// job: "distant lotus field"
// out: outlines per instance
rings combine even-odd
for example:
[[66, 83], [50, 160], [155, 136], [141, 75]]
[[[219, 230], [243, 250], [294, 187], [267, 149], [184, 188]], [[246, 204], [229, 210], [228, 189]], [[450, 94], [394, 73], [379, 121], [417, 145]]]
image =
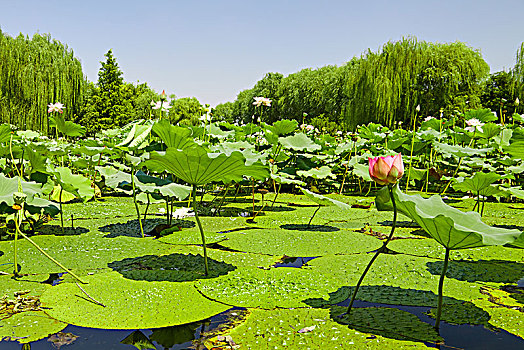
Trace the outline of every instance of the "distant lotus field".
[[[18, 130], [7, 124], [0, 125], [0, 336], [0, 348], [21, 343], [24, 350], [66, 346], [73, 350], [89, 343], [74, 333], [84, 328], [120, 331], [114, 348], [165, 349], [332, 349], [477, 348], [482, 345], [512, 349], [524, 348], [524, 116], [516, 114], [501, 122], [489, 109], [472, 110], [454, 118], [417, 116], [411, 124], [396, 129], [373, 123], [359, 126], [356, 131], [330, 134], [293, 120], [281, 120], [271, 125], [258, 121], [243, 126], [203, 119], [201, 126], [174, 126], [164, 119], [139, 120], [119, 129], [104, 130], [94, 137], [85, 137], [81, 126], [63, 119], [60, 103], [48, 107], [53, 132], [48, 137], [32, 130]], [[261, 108], [271, 102], [261, 97], [256, 101]]]

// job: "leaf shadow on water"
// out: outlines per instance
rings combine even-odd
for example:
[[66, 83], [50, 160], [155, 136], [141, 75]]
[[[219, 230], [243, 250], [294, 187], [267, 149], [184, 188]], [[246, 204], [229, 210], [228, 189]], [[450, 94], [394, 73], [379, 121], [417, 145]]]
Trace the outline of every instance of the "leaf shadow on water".
[[[140, 227], [139, 223], [137, 219], [133, 219], [123, 223], [113, 223], [97, 228], [101, 232], [109, 232], [102, 237], [106, 238], [114, 238], [122, 236], [130, 237], [141, 238]], [[159, 225], [165, 225], [166, 221], [164, 218], [156, 218], [152, 219], [141, 220], [145, 234], [152, 235], [156, 235], [155, 230]], [[178, 226], [182, 228], [188, 228], [195, 227], [196, 224], [192, 221], [179, 219], [173, 219], [172, 226]]]
[[[524, 263], [505, 260], [477, 260], [475, 261], [450, 261], [446, 273], [446, 277], [462, 281], [473, 282], [481, 281], [484, 282], [507, 283], [515, 283], [524, 276]], [[426, 263], [429, 272], [434, 275], [440, 275], [442, 271], [444, 261], [435, 261]]]
[[193, 341], [196, 337], [195, 334], [198, 328], [202, 327], [202, 321], [197, 321], [199, 322], [195, 322], [181, 325], [162, 328], [154, 329], [153, 328], [152, 333], [149, 339], [163, 346], [164, 348], [169, 349], [175, 345], [182, 344]]
[[[396, 223], [396, 227], [399, 228], [420, 228], [420, 224], [419, 226], [416, 222], [410, 221], [397, 221]], [[386, 226], [392, 226], [393, 222], [393, 221], [386, 220], [384, 221], [378, 222], [379, 225]]]
[[509, 229], [516, 229], [520, 231], [524, 231], [524, 226], [516, 225], [499, 224], [495, 224], [491, 226], [500, 228]]
[[[349, 296], [354, 292], [354, 287], [342, 287], [330, 294], [328, 299], [312, 298], [303, 301], [314, 308], [329, 308], [331, 319], [340, 324], [348, 325], [350, 329], [394, 339], [434, 343], [442, 340], [431, 324], [423, 321], [416, 314], [400, 309], [402, 308], [423, 310], [426, 315], [433, 318], [434, 308], [437, 304], [438, 297], [434, 292], [388, 286], [372, 285], [368, 286], [361, 286], [357, 295], [357, 299], [371, 304], [371, 307], [359, 307], [355, 306], [349, 316], [345, 314], [349, 303]], [[441, 320], [451, 324], [464, 324], [483, 325], [488, 328], [495, 329], [489, 323], [490, 317], [489, 313], [469, 302], [450, 297], [443, 296], [443, 311]]]
[[[264, 207], [263, 208], [263, 211], [272, 212], [287, 212], [296, 211], [296, 209], [288, 206], [272, 206], [269, 204]], [[255, 210], [260, 210], [262, 207], [258, 206], [255, 206]]]
[[120, 273], [124, 277], [130, 279], [144, 281], [160, 281], [179, 282], [194, 281], [200, 279], [204, 279], [215, 278], [235, 270], [236, 266], [220, 261], [208, 257], [209, 275], [206, 276], [204, 270], [204, 258], [200, 255], [172, 253], [172, 254], [159, 256], [155, 255], [148, 255], [132, 258], [127, 258], [109, 263], [107, 266]]
[[62, 229], [60, 225], [45, 225], [37, 231], [39, 236], [40, 235], [44, 235], [67, 236], [79, 235], [83, 234], [88, 233], [90, 230], [84, 227], [64, 227], [64, 232], [62, 232]]
[[280, 225], [280, 228], [287, 230], [307, 231], [324, 232], [333, 232], [340, 231], [340, 228], [328, 225], [317, 225], [297, 224], [282, 224], [284, 225]]

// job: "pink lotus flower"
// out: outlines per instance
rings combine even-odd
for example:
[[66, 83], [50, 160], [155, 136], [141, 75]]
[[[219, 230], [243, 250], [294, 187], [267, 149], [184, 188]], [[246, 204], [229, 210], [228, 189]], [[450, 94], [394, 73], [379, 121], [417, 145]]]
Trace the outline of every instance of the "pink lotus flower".
[[63, 109], [65, 108], [63, 104], [59, 102], [55, 103], [56, 104], [50, 103], [48, 106], [48, 113], [56, 112], [63, 113]]
[[477, 129], [479, 132], [483, 132], [482, 126], [485, 124], [481, 122], [481, 121], [475, 118], [474, 118], [467, 120], [466, 123], [469, 126], [464, 129], [470, 132], [475, 132]]
[[381, 185], [394, 184], [403, 176], [404, 172], [404, 166], [401, 155], [400, 153], [395, 156], [378, 157], [372, 158], [368, 158], [369, 162], [369, 173], [372, 179], [376, 182]]

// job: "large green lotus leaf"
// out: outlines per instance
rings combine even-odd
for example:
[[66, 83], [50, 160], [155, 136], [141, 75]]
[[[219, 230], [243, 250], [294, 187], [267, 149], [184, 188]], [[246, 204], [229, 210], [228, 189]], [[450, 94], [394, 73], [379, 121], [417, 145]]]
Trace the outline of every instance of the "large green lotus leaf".
[[107, 307], [95, 304], [84, 295], [74, 283], [63, 283], [53, 287], [42, 295], [41, 299], [43, 307], [49, 307], [47, 312], [51, 317], [76, 326], [107, 329], [137, 329], [165, 327], [203, 320], [226, 310], [230, 307], [204, 298], [194, 287], [194, 282], [149, 282], [129, 280], [115, 272], [85, 277], [87, 284], [81, 287], [93, 298]]
[[465, 120], [476, 119], [484, 123], [490, 122], [491, 121], [495, 121], [498, 119], [496, 115], [491, 110], [486, 108], [487, 109], [482, 109], [470, 110], [466, 112], [464, 116]]
[[[454, 250], [450, 252], [450, 260], [478, 260], [482, 259], [493, 260], [500, 259], [498, 260], [517, 261], [524, 262], [524, 250], [518, 249], [514, 249], [498, 246], [488, 246], [484, 247], [474, 248], [463, 250]], [[388, 248], [396, 252], [406, 254], [437, 259], [443, 258], [445, 251], [444, 247], [433, 239], [401, 239], [392, 241], [388, 244]]]
[[513, 158], [524, 159], [524, 141], [514, 141], [516, 142], [512, 142], [509, 146], [504, 147], [504, 151], [505, 151], [510, 154]]
[[[34, 236], [33, 239], [41, 248], [68, 268], [76, 270], [90, 270], [107, 268], [107, 263], [128, 257], [135, 257], [150, 254], [169, 254], [173, 246], [160, 243], [151, 239], [140, 240], [139, 245], [137, 239], [126, 237], [119, 237], [111, 239], [93, 235], [69, 236]], [[59, 273], [63, 270], [39, 252], [35, 247], [25, 240], [20, 240], [18, 244], [18, 263], [22, 268], [22, 273]], [[13, 249], [13, 241], [0, 242], [0, 250], [5, 253], [0, 259], [0, 271], [12, 272], [12, 265]]]
[[103, 176], [106, 186], [115, 189], [124, 184], [129, 184], [131, 180], [130, 175], [111, 166], [99, 167], [101, 166], [95, 166], [95, 169]]
[[120, 143], [115, 146], [119, 147], [123, 147], [128, 149], [135, 148], [143, 148], [147, 143], [147, 139], [152, 129], [153, 125], [140, 125], [136, 122], [132, 127], [126, 138]]
[[[402, 254], [381, 254], [374, 263], [364, 279], [357, 295], [357, 300], [390, 304], [421, 306], [436, 306], [438, 290], [439, 275], [432, 274], [428, 269], [428, 264], [437, 262], [437, 260], [410, 256]], [[373, 254], [342, 255], [319, 257], [308, 262], [307, 268], [323, 276], [328, 276], [335, 281], [340, 281], [333, 283], [344, 288], [338, 289], [336, 293], [331, 293], [329, 299], [319, 300], [308, 300], [304, 302], [317, 307], [323, 303], [336, 303], [345, 295], [344, 299], [348, 298], [352, 289], [356, 284], [373, 255]], [[479, 284], [456, 279], [445, 279], [445, 299], [447, 303], [473, 300], [482, 296]]]
[[484, 190], [490, 186], [493, 183], [501, 179], [502, 177], [501, 175], [492, 172], [488, 173], [477, 172], [470, 178], [465, 179], [461, 182], [455, 182], [452, 186], [455, 190], [460, 191], [466, 192], [471, 191], [475, 194]]
[[220, 139], [225, 139], [231, 136], [236, 132], [232, 130], [228, 131], [224, 131], [214, 124], [210, 124], [206, 126], [206, 133], [211, 136]]
[[279, 141], [284, 148], [298, 151], [302, 151], [306, 150], [311, 152], [312, 151], [316, 151], [321, 150], [322, 146], [313, 142], [310, 138], [303, 133], [299, 132], [294, 135], [286, 137], [279, 137]]
[[53, 186], [53, 190], [50, 195], [50, 199], [51, 199], [56, 202], [61, 203], [59, 202], [65, 203], [69, 202], [75, 199], [76, 199], [76, 195], [65, 190], [62, 190], [60, 185]]
[[150, 159], [146, 163], [166, 170], [189, 184], [198, 186], [207, 184], [216, 181], [221, 181], [225, 183], [233, 181], [241, 181], [244, 175], [253, 177], [257, 179], [264, 179], [269, 177], [269, 171], [267, 167], [258, 163], [248, 166], [245, 165], [245, 157], [239, 152], [234, 152], [229, 156], [222, 154], [210, 154], [202, 147], [196, 146], [182, 150], [170, 148], [162, 155], [156, 152], [152, 153]]
[[62, 133], [67, 136], [74, 137], [83, 136], [87, 130], [82, 126], [71, 121], [65, 121], [65, 118], [63, 114], [58, 114], [60, 115], [50, 116], [50, 127], [56, 127], [58, 131]]
[[236, 142], [222, 142], [216, 145], [211, 146], [210, 149], [212, 152], [223, 153], [229, 156], [234, 152], [239, 152], [243, 155], [246, 160], [245, 164], [250, 165], [259, 161], [265, 162], [266, 157], [263, 154], [256, 152], [254, 145], [249, 143], [245, 141], [240, 141]]
[[46, 166], [47, 157], [43, 156], [40, 152], [34, 150], [33, 148], [34, 147], [24, 146], [24, 159], [28, 160], [30, 162], [31, 166], [31, 172], [35, 172], [38, 171], [44, 173], [48, 172], [47, 171]]
[[267, 125], [267, 129], [271, 131], [274, 134], [278, 136], [289, 134], [296, 130], [298, 123], [296, 120], [292, 120], [284, 119], [282, 120], [277, 121], [271, 126]]
[[478, 134], [483, 138], [490, 139], [494, 137], [495, 136], [499, 135], [500, 131], [502, 127], [500, 125], [490, 122], [482, 126], [482, 133]]
[[312, 192], [304, 188], [300, 187], [299, 187], [301, 191], [305, 194], [307, 198], [316, 203], [320, 205], [326, 206], [330, 206], [334, 205], [342, 209], [350, 209], [351, 207], [347, 204], [331, 198]]
[[[428, 348], [422, 341], [436, 341], [439, 337], [430, 325], [419, 320], [416, 316], [404, 311], [387, 308], [356, 308], [351, 312], [352, 324], [349, 328], [344, 319], [338, 320], [335, 315], [345, 312], [341, 308], [331, 309], [278, 309], [272, 310], [250, 309], [245, 321], [235, 327], [227, 329], [219, 334], [223, 336], [228, 336], [243, 349], [381, 349], [424, 349]], [[224, 344], [215, 337], [207, 340], [205, 344], [207, 348], [213, 348]], [[406, 336], [402, 341], [398, 339], [402, 335]], [[415, 339], [420, 339], [418, 343]]]
[[251, 230], [235, 232], [230, 233], [227, 240], [220, 242], [220, 245], [239, 251], [275, 255], [285, 255], [295, 257], [312, 257], [323, 256], [333, 254], [352, 254], [369, 251], [377, 249], [381, 246], [381, 242], [377, 239], [373, 237], [359, 233], [347, 231], [324, 232], [312, 231], [300, 231], [276, 229], [255, 229]]
[[[34, 196], [37, 195], [42, 194], [42, 185], [35, 182], [27, 182], [22, 180], [21, 183], [23, 191], [27, 196], [25, 207], [25, 209], [32, 214], [41, 213], [42, 209], [47, 214], [53, 216], [60, 212], [59, 211], [57, 204], [46, 199]], [[14, 204], [13, 195], [14, 192], [18, 192], [18, 187], [19, 177], [7, 178], [0, 172], [0, 212], [9, 213], [15, 212], [12, 208]]]
[[331, 167], [326, 166], [322, 166], [319, 168], [312, 168], [306, 171], [302, 170], [297, 170], [297, 175], [304, 177], [310, 177], [316, 179], [324, 179], [328, 178], [328, 177], [333, 179], [337, 176], [331, 172]]
[[1, 124], [0, 125], [0, 143], [2, 143], [9, 142], [11, 138], [11, 127], [9, 124], [5, 123]]
[[43, 311], [28, 311], [26, 312], [18, 313], [8, 318], [2, 319], [0, 321], [0, 342], [2, 339], [16, 341], [22, 344], [30, 343], [47, 337], [64, 329], [67, 325], [67, 324], [47, 316]]
[[451, 145], [434, 141], [433, 144], [436, 150], [444, 154], [448, 155], [452, 155], [458, 158], [477, 155], [486, 153], [493, 150], [490, 148], [486, 148], [478, 149], [456, 145]]
[[79, 174], [72, 174], [71, 170], [67, 167], [56, 167], [53, 172], [58, 184], [65, 190], [76, 195], [85, 202], [90, 199], [94, 196], [94, 192], [91, 186], [91, 181], [83, 176]]
[[280, 172], [276, 174], [271, 174], [271, 178], [280, 184], [294, 184], [302, 186], [306, 184], [302, 181], [295, 178], [297, 177], [281, 172]]
[[357, 176], [361, 178], [366, 181], [370, 181], [372, 180], [370, 175], [369, 174], [369, 167], [365, 165], [356, 163], [358, 164], [356, 164], [353, 165], [353, 169], [351, 172], [352, 174]]
[[190, 129], [171, 125], [166, 119], [162, 119], [153, 125], [152, 132], [159, 136], [161, 140], [165, 143], [168, 148], [171, 147], [177, 149], [182, 149], [193, 146], [195, 144], [193, 139], [191, 138], [191, 134], [192, 134]]
[[241, 307], [253, 307], [267, 309], [278, 307], [287, 308], [309, 306], [303, 301], [312, 298], [327, 298], [329, 294], [338, 288], [338, 281], [324, 275], [320, 275], [311, 271], [296, 268], [282, 267], [267, 270], [256, 268], [244, 268], [233, 271], [227, 275], [216, 278], [197, 281], [195, 285], [202, 294], [209, 298], [229, 305]]
[[[475, 212], [464, 212], [449, 206], [443, 202], [440, 196], [435, 195], [426, 200], [419, 195], [407, 195], [401, 192], [397, 186], [393, 189], [398, 211], [411, 218], [418, 224], [433, 238], [445, 247], [451, 249], [459, 249], [472, 248], [490, 245], [502, 245], [511, 243], [517, 239], [522, 232], [515, 229], [511, 230], [493, 227], [487, 225], [481, 221], [480, 213]], [[388, 189], [384, 187], [377, 193], [376, 204], [378, 210], [392, 210], [392, 204]]]

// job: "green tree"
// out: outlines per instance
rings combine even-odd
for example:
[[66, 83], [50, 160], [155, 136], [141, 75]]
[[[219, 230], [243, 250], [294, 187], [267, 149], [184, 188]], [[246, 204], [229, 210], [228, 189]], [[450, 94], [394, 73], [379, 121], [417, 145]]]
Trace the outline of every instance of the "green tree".
[[482, 95], [481, 96], [481, 102], [484, 107], [496, 112], [500, 119], [503, 112], [506, 115], [512, 115], [516, 110], [515, 102], [516, 96], [515, 86], [516, 82], [512, 74], [504, 71], [500, 71], [491, 75], [490, 76], [486, 84]]
[[206, 108], [199, 102], [197, 98], [193, 97], [186, 97], [177, 99], [171, 101], [171, 107], [168, 114], [171, 123], [174, 124], [183, 123], [181, 124], [198, 125], [200, 122], [200, 117], [204, 115]]
[[75, 58], [73, 52], [65, 45], [54, 39], [48, 34], [35, 34], [31, 39], [21, 34], [14, 38], [0, 31], [0, 123], [9, 123], [24, 129], [38, 130], [46, 134], [50, 132], [47, 108], [48, 103], [60, 102], [65, 105], [64, 117], [70, 120], [78, 113], [82, 105], [83, 95], [86, 84], [79, 60]]
[[102, 129], [120, 127], [136, 119], [147, 118], [151, 115], [151, 100], [155, 100], [160, 97], [144, 83], [135, 85], [123, 81], [122, 72], [119, 68], [115, 58], [113, 56], [111, 49], [105, 55], [106, 61], [101, 63], [101, 67], [98, 74], [98, 80], [96, 84], [89, 84], [86, 93], [85, 104], [81, 112], [76, 121], [87, 128], [88, 134], [93, 134]]
[[512, 75], [515, 81], [515, 83], [512, 88], [513, 95], [517, 98], [518, 97], [520, 101], [519, 105], [516, 108], [516, 113], [523, 113], [524, 111], [524, 67], [524, 41], [517, 52], [516, 57], [516, 63], [514, 68], [512, 71]]

